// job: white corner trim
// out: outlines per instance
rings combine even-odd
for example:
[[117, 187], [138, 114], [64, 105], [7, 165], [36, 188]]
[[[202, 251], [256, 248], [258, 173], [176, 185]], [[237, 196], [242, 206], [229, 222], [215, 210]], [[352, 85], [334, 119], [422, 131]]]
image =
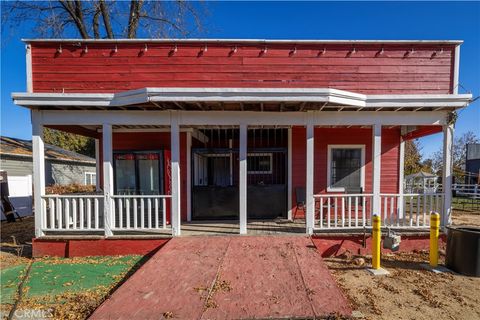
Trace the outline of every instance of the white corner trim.
[[329, 144], [327, 147], [327, 192], [344, 192], [346, 188], [340, 187], [331, 187], [332, 184], [331, 179], [331, 171], [332, 149], [361, 149], [361, 166], [360, 187], [365, 191], [365, 154], [366, 144]]
[[32, 57], [31, 46], [30, 44], [26, 44], [26, 79], [27, 91], [28, 93], [32, 93], [33, 92], [32, 63]]
[[453, 94], [458, 95], [459, 83], [459, 74], [460, 54], [460, 45], [457, 45], [455, 48], [454, 59], [454, 64], [453, 83]]

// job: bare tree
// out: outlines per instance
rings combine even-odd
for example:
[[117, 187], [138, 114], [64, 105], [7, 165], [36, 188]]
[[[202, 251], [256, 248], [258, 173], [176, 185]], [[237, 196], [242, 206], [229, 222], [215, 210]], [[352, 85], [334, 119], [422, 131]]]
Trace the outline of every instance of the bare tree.
[[202, 22], [207, 12], [204, 4], [200, 2], [174, 1], [132, 0], [131, 1], [99, 0], [84, 1], [77, 0], [51, 0], [47, 1], [20, 1], [2, 2], [2, 29], [15, 30], [27, 22], [33, 23], [35, 36], [56, 38], [77, 36], [84, 39], [95, 38], [114, 38], [118, 37], [135, 38], [140, 36], [153, 38], [172, 37], [185, 37], [202, 32]]

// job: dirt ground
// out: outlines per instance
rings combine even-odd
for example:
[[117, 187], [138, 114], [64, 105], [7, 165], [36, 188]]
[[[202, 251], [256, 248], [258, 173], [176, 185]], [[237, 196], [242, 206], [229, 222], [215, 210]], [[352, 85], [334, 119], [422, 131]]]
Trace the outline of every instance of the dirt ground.
[[[480, 278], [468, 277], [450, 273], [436, 274], [421, 267], [421, 263], [428, 263], [428, 252], [400, 253], [382, 256], [382, 266], [391, 273], [386, 276], [373, 276], [365, 270], [365, 266], [371, 263], [370, 257], [353, 257], [331, 258], [325, 259], [337, 282], [352, 303], [352, 308], [360, 312], [365, 319], [480, 319]], [[441, 257], [442, 264], [445, 257]], [[365, 264], [361, 265], [364, 258]]]
[[480, 226], [480, 212], [473, 212], [457, 210], [454, 210], [452, 217], [453, 223], [455, 225], [467, 225]]

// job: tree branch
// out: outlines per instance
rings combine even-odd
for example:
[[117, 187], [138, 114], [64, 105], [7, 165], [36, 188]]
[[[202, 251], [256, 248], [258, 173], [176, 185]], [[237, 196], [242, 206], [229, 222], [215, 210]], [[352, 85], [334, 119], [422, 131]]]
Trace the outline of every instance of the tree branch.
[[139, 23], [140, 15], [140, 11], [142, 7], [143, 3], [143, 0], [131, 0], [130, 9], [130, 13], [128, 25], [128, 30], [127, 37], [130, 38], [136, 38], [136, 35]]
[[99, 5], [102, 15], [106, 32], [107, 34], [107, 38], [112, 39], [114, 38], [114, 35], [112, 29], [109, 12], [107, 5], [104, 0], [99, 0]]

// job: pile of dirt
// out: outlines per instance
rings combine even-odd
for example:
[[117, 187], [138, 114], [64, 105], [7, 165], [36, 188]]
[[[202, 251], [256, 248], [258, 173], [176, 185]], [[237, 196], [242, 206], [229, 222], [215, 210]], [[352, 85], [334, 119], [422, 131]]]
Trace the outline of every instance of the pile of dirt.
[[[359, 311], [367, 319], [430, 319], [434, 318], [451, 319], [480, 319], [480, 278], [467, 277], [450, 273], [436, 274], [423, 268], [421, 264], [428, 263], [428, 251], [390, 254], [382, 256], [382, 266], [391, 273], [387, 276], [373, 276], [365, 270], [365, 266], [358, 266], [354, 257], [332, 258], [324, 259], [339, 285], [349, 298], [353, 309]], [[367, 266], [371, 264], [371, 257], [363, 256]], [[443, 263], [443, 256], [440, 263]]]

